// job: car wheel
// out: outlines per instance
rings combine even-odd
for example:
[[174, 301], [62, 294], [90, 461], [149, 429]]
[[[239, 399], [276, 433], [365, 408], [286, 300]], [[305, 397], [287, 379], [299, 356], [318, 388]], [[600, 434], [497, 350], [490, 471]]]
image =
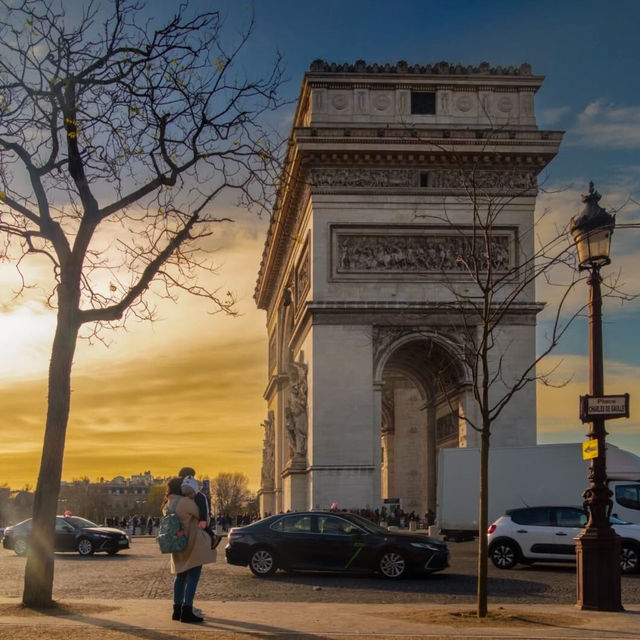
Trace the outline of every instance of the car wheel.
[[492, 561], [495, 566], [500, 569], [511, 569], [518, 563], [519, 557], [518, 549], [514, 543], [507, 541], [500, 541], [491, 547], [489, 554]]
[[260, 547], [252, 551], [249, 563], [249, 567], [253, 574], [259, 577], [267, 577], [272, 575], [276, 572], [277, 567], [274, 555], [270, 550], [264, 547]]
[[14, 542], [14, 551], [16, 555], [21, 556], [26, 556], [28, 549], [28, 541], [24, 538], [17, 538]]
[[90, 539], [85, 538], [81, 538], [78, 543], [78, 553], [83, 556], [88, 556], [94, 554], [94, 549], [93, 544]]
[[398, 579], [404, 577], [408, 570], [406, 558], [401, 552], [394, 550], [388, 550], [380, 558], [378, 565], [380, 572], [385, 578], [394, 579]]
[[622, 574], [628, 574], [640, 572], [640, 554], [637, 546], [623, 542], [621, 546], [621, 557], [620, 564]]

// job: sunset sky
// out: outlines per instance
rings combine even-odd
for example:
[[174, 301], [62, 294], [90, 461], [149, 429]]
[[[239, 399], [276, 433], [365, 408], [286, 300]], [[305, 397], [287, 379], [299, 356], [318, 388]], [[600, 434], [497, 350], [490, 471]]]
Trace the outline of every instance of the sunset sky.
[[[640, 223], [640, 84], [638, 80], [637, 28], [640, 23], [640, 4], [634, 0], [611, 0], [607, 3], [585, 0], [523, 2], [459, 0], [323, 0], [322, 4], [289, 0], [255, 0], [256, 27], [244, 63], [259, 66], [279, 49], [287, 67], [286, 95], [295, 100], [304, 71], [313, 60], [428, 63], [444, 60], [466, 64], [518, 65], [526, 61], [546, 79], [536, 97], [538, 127], [567, 131], [558, 156], [549, 166], [539, 208], [551, 208], [554, 220], [565, 221], [581, 210], [580, 197], [592, 179], [603, 196], [600, 205], [617, 213], [617, 223]], [[183, 295], [176, 304], [161, 301], [158, 320], [152, 324], [130, 322], [126, 330], [109, 334], [110, 345], [79, 343], [74, 366], [72, 403], [63, 473], [65, 481], [87, 475], [91, 480], [150, 471], [156, 475], [170, 475], [185, 465], [194, 466], [199, 474], [213, 476], [222, 471], [242, 471], [249, 476], [251, 489], [258, 489], [266, 405], [262, 397], [267, 382], [265, 313], [256, 309], [252, 297], [268, 222], [247, 211], [223, 209], [237, 221], [215, 228], [216, 261], [220, 266], [216, 284], [237, 294], [239, 317], [208, 315], [204, 301]], [[18, 281], [13, 265], [0, 262], [0, 481], [14, 488], [35, 487], [40, 459], [46, 404], [46, 375], [55, 316], [44, 304], [41, 286], [15, 300]], [[640, 454], [640, 337], [640, 299], [621, 305], [613, 301], [605, 302], [606, 393], [631, 393], [631, 419], [608, 422], [611, 442]], [[538, 442], [582, 441], [586, 430], [578, 419], [578, 396], [587, 392], [586, 321], [577, 322], [548, 365], [558, 364], [558, 378], [572, 378], [563, 389], [538, 388]], [[619, 229], [613, 237], [613, 264], [602, 271], [619, 274], [629, 291], [640, 292], [640, 229]], [[247, 17], [246, 3], [229, 1], [219, 4], [228, 15], [230, 33]], [[45, 263], [31, 262], [28, 270], [33, 283], [49, 281]], [[293, 104], [280, 113], [280, 125], [286, 134], [295, 108]], [[548, 302], [556, 294], [539, 285], [537, 299]], [[174, 2], [153, 2], [154, 13], [174, 7]], [[539, 335], [548, 327], [548, 318], [542, 313]], [[192, 2], [210, 8], [214, 0]]]

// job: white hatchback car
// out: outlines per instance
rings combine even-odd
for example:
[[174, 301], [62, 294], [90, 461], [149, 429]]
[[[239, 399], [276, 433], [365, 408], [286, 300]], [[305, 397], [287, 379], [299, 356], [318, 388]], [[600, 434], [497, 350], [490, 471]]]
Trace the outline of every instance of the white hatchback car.
[[[510, 569], [518, 563], [529, 564], [536, 562], [575, 562], [575, 538], [584, 527], [587, 521], [587, 514], [582, 508], [571, 506], [543, 506], [521, 508], [509, 510], [495, 521], [488, 529], [488, 553], [494, 565], [501, 569]], [[621, 539], [621, 557], [620, 561], [622, 573], [635, 573], [640, 571], [640, 525], [630, 524], [611, 516], [611, 525]]]

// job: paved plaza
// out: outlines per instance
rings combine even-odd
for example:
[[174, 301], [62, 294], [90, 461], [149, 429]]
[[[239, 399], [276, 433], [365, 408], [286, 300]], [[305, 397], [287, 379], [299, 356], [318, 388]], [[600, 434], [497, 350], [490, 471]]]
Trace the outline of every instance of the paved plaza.
[[74, 554], [57, 554], [54, 596], [61, 606], [58, 611], [43, 613], [23, 609], [20, 605], [24, 559], [0, 549], [0, 640], [60, 639], [115, 640], [130, 638], [165, 640], [183, 638], [212, 639], [268, 637], [277, 638], [427, 638], [640, 638], [640, 576], [623, 577], [624, 613], [583, 612], [575, 609], [574, 570], [571, 566], [524, 567], [520, 570], [505, 572], [489, 569], [490, 617], [484, 621], [474, 620], [474, 543], [452, 544], [452, 565], [449, 570], [429, 578], [409, 579], [396, 583], [369, 577], [356, 578], [312, 574], [288, 575], [280, 572], [271, 580], [256, 579], [246, 568], [228, 566], [220, 552], [217, 563], [205, 567], [196, 600], [206, 619], [202, 625], [187, 625], [171, 620], [171, 578], [166, 557], [159, 554], [152, 538], [134, 538], [131, 549], [111, 558], [100, 554], [86, 559]]

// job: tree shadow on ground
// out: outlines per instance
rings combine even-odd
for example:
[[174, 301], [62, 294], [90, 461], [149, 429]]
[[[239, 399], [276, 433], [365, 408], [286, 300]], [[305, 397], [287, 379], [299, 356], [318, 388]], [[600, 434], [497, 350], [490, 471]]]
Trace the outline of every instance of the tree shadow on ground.
[[[270, 578], [268, 581], [287, 585], [312, 586], [320, 591], [324, 589], [346, 591], [346, 590], [404, 594], [408, 593], [447, 596], [459, 595], [464, 596], [475, 596], [477, 588], [476, 577], [463, 574], [449, 573], [436, 574], [425, 577], [413, 576], [398, 580], [386, 580], [373, 576], [342, 576], [334, 574], [307, 572], [297, 572], [295, 573], [278, 573]], [[533, 580], [524, 580], [519, 577], [491, 578], [487, 582], [490, 595], [499, 597], [521, 595], [541, 595], [550, 589], [549, 585]]]

